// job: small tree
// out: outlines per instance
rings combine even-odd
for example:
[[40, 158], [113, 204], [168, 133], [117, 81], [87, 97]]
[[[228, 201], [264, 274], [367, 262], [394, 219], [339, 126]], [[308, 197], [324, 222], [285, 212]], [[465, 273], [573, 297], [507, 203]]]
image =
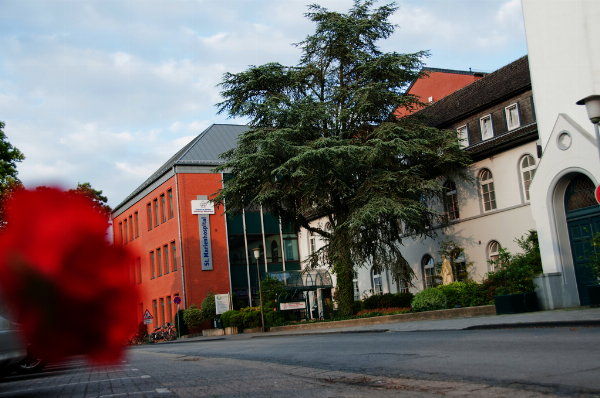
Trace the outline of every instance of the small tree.
[[191, 304], [183, 313], [183, 319], [185, 323], [189, 328], [193, 328], [195, 329], [199, 326], [204, 322], [201, 311], [195, 304]]
[[211, 320], [216, 318], [216, 312], [215, 295], [213, 292], [209, 292], [206, 297], [203, 301], [201, 307], [201, 314], [203, 321], [207, 320]]
[[102, 195], [103, 191], [94, 189], [88, 181], [84, 183], [79, 183], [75, 189], [71, 189], [66, 193], [71, 194], [76, 194], [81, 195], [87, 198], [92, 201], [94, 208], [99, 212], [109, 217], [112, 211], [111, 207], [107, 203], [107, 197]]

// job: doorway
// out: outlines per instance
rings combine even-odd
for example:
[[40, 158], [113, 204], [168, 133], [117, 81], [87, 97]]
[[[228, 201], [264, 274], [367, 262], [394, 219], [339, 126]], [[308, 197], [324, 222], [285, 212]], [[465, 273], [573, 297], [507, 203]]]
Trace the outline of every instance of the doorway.
[[568, 184], [565, 194], [565, 206], [566, 218], [578, 292], [580, 305], [589, 305], [589, 298], [587, 285], [597, 283], [586, 261], [583, 257], [587, 256], [587, 252], [592, 250], [589, 240], [594, 235], [600, 231], [600, 208], [594, 196], [595, 185], [586, 175], [580, 174]]

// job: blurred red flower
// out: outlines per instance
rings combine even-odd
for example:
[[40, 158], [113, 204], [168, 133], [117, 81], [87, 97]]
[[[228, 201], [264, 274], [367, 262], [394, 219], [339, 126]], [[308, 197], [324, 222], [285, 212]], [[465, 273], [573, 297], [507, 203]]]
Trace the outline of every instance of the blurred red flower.
[[72, 355], [86, 354], [95, 362], [117, 360], [122, 354], [122, 341], [136, 330], [135, 313], [136, 293], [128, 281], [127, 270], [133, 259], [123, 248], [112, 246], [106, 240], [108, 220], [93, 208], [91, 201], [83, 196], [67, 194], [56, 189], [44, 189], [36, 191], [23, 190], [15, 193], [8, 203], [6, 209], [6, 228], [0, 235], [0, 290], [3, 300], [17, 309], [25, 341], [30, 344], [36, 357], [53, 360]]

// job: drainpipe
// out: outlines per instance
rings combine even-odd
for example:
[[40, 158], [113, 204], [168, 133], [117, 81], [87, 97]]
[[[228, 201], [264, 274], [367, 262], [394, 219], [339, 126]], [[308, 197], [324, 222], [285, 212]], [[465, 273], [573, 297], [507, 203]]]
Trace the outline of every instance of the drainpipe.
[[182, 242], [181, 221], [181, 216], [179, 196], [178, 182], [176, 166], [174, 164], [173, 170], [175, 178], [176, 188], [176, 199], [177, 205], [178, 225], [180, 253], [180, 265], [182, 281], [183, 310], [187, 308], [186, 300], [185, 281], [184, 275], [183, 248]]
[[[230, 254], [228, 240], [227, 216], [224, 214], [225, 216], [225, 223], [226, 241], [226, 245], [227, 257], [229, 277], [230, 293], [233, 293], [232, 286], [231, 270], [230, 259]], [[221, 173], [222, 188], [224, 188], [224, 173]], [[223, 210], [225, 214], [225, 210], [226, 212], [225, 201], [223, 204]], [[231, 299], [230, 302], [231, 304]]]

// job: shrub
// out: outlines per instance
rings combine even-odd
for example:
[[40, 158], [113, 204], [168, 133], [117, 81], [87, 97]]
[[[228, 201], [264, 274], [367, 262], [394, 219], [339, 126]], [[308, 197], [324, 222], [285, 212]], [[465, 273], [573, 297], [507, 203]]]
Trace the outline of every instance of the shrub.
[[259, 310], [253, 309], [249, 311], [245, 311], [243, 314], [244, 318], [243, 317], [243, 322], [244, 328], [251, 328], [249, 329], [260, 327], [261, 325], [261, 317], [260, 308], [257, 309]]
[[280, 314], [275, 311], [268, 311], [265, 315], [265, 325], [268, 327], [279, 326], [283, 326], [285, 323], [285, 318]]
[[190, 334], [189, 329], [187, 325], [184, 320], [184, 314], [185, 310], [181, 309], [177, 312], [174, 324], [175, 328], [179, 328], [179, 332], [181, 336], [185, 335]]
[[388, 293], [383, 295], [373, 295], [365, 299], [363, 307], [365, 309], [388, 308], [392, 308], [396, 307], [400, 308], [409, 307], [411, 303], [414, 296], [412, 293], [402, 293], [392, 294]]
[[462, 282], [456, 282], [446, 285], [441, 285], [435, 288], [444, 293], [447, 299], [447, 305], [450, 309], [458, 305], [464, 307], [468, 307], [484, 305], [488, 304], [491, 300], [487, 298], [487, 286], [473, 282], [464, 283]]
[[216, 318], [216, 307], [214, 293], [209, 292], [204, 300], [203, 300], [201, 308], [201, 313], [203, 320], [211, 320]]
[[413, 299], [414, 298], [414, 294], [409, 292], [404, 292], [406, 293], [398, 293], [393, 296], [395, 296], [394, 301], [394, 307], [403, 308], [410, 307]]
[[363, 306], [364, 306], [363, 302], [360, 300], [355, 300], [353, 306], [353, 313], [356, 314], [361, 311], [363, 310]]
[[447, 308], [447, 299], [444, 293], [436, 288], [427, 288], [420, 292], [415, 295], [412, 301], [412, 306], [414, 311], [425, 311], [438, 310]]
[[231, 322], [231, 316], [239, 313], [239, 312], [234, 310], [231, 310], [224, 312], [221, 316], [222, 323], [224, 328], [228, 327], [232, 327]]
[[381, 309], [364, 310], [360, 311], [355, 315], [362, 316], [372, 316], [389, 315], [405, 313], [410, 311], [410, 308], [379, 308]]
[[188, 328], [197, 328], [205, 320], [202, 316], [201, 310], [197, 308], [196, 304], [191, 304], [183, 313], [183, 319]]

